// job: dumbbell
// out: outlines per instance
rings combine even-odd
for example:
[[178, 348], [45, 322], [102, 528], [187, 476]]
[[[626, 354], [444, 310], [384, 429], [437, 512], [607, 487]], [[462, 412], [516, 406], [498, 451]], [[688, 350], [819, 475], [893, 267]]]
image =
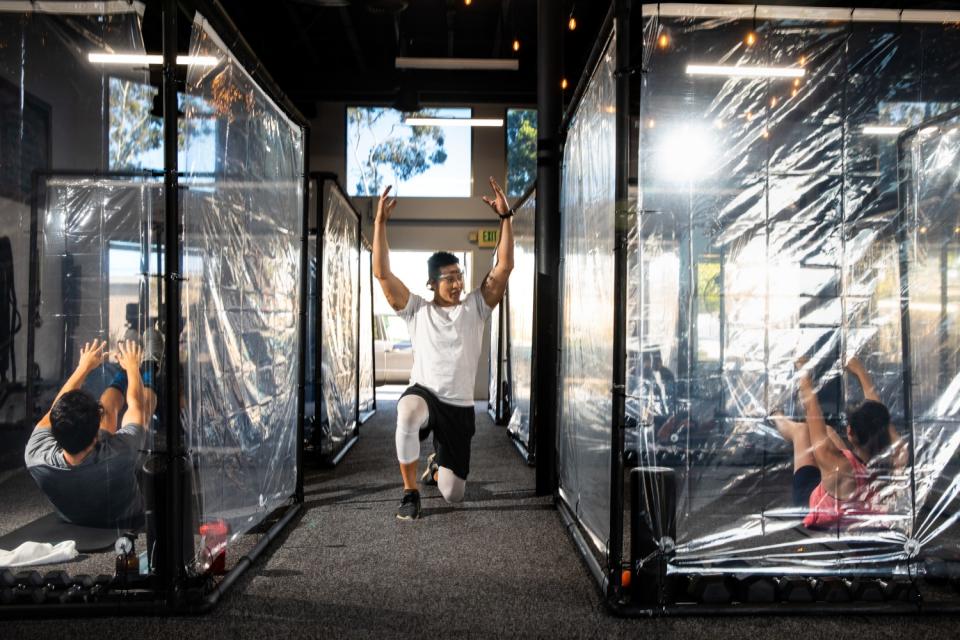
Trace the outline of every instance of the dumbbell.
[[695, 575], [691, 578], [688, 588], [688, 594], [698, 602], [706, 604], [726, 604], [730, 603], [736, 590], [736, 581], [732, 576], [719, 574]]
[[808, 578], [795, 576], [788, 576], [779, 579], [777, 583], [777, 595], [778, 599], [785, 602], [798, 603], [814, 602], [814, 582]]
[[829, 603], [843, 603], [850, 602], [851, 598], [850, 584], [848, 580], [838, 577], [824, 577], [819, 580], [815, 588], [815, 596], [817, 600], [823, 601]]
[[777, 601], [777, 585], [773, 578], [765, 576], [748, 576], [740, 580], [738, 586], [738, 600], [745, 603], [772, 603]]
[[42, 587], [44, 583], [43, 577], [38, 571], [26, 571], [18, 573], [14, 576], [16, 583], [22, 588]]
[[902, 578], [895, 578], [888, 580], [877, 580], [883, 591], [884, 597], [888, 600], [892, 600], [908, 602], [913, 602], [920, 599], [920, 593], [916, 586], [911, 580]]
[[876, 580], [853, 580], [850, 586], [851, 593], [854, 600], [868, 602], [880, 602], [884, 600], [884, 595], [882, 585]]
[[16, 596], [14, 589], [16, 585], [15, 575], [7, 569], [4, 569], [0, 571], [0, 603], [9, 604], [13, 602]]

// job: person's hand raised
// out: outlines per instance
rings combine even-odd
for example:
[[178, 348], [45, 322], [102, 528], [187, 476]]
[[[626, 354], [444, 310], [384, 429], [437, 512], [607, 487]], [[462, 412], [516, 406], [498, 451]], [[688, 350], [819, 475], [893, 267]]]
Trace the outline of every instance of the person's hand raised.
[[108, 358], [109, 354], [106, 350], [107, 342], [95, 339], [91, 342], [85, 343], [81, 350], [77, 368], [87, 373], [91, 372], [103, 364], [104, 361]]
[[126, 341], [120, 341], [117, 346], [117, 354], [116, 358], [118, 363], [123, 369], [129, 373], [138, 370], [142, 360], [142, 349], [135, 341], [130, 340]]
[[482, 196], [483, 201], [491, 207], [498, 216], [505, 216], [509, 211], [509, 205], [505, 195], [500, 187], [493, 177], [490, 177], [489, 180], [494, 193], [494, 198], [489, 198], [485, 196]]
[[376, 216], [376, 220], [384, 222], [388, 221], [393, 210], [395, 208], [397, 203], [396, 198], [388, 198], [388, 194], [392, 188], [392, 185], [385, 188], [379, 199]]

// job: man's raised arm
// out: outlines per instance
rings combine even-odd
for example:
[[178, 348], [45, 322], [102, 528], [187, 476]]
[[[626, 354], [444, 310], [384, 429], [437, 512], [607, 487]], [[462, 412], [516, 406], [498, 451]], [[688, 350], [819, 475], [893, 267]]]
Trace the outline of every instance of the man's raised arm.
[[389, 250], [386, 234], [386, 225], [390, 215], [396, 204], [396, 199], [387, 199], [391, 188], [389, 185], [380, 196], [374, 226], [372, 257], [373, 276], [378, 280], [388, 302], [395, 311], [402, 311], [407, 305], [410, 294], [408, 288], [390, 271]]
[[484, 196], [483, 199], [501, 219], [499, 242], [497, 248], [497, 263], [485, 278], [481, 286], [481, 292], [487, 305], [493, 309], [502, 299], [506, 290], [508, 280], [514, 266], [514, 241], [512, 225], [512, 219], [513, 213], [510, 209], [505, 195], [495, 180], [491, 176], [490, 181], [495, 197], [491, 199]]

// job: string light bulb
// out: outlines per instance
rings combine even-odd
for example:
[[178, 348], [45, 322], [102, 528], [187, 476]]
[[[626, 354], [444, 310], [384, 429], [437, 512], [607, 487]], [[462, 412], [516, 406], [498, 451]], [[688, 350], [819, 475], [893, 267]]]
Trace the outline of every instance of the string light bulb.
[[469, 6], [472, 4], [472, 0], [464, 0], [464, 2], [465, 6]]
[[778, 102], [778, 98], [775, 96], [771, 98], [770, 104], [771, 108], [775, 108], [776, 107]]
[[670, 38], [666, 33], [662, 33], [658, 38], [658, 45], [662, 50], [668, 47], [670, 43]]
[[565, 91], [568, 87], [568, 82], [566, 78], [561, 79], [561, 89]]
[[520, 47], [520, 42], [518, 39], [514, 39], [512, 44], [512, 48], [514, 52], [515, 52], [519, 51]]
[[800, 67], [801, 66], [805, 66], [807, 59], [806, 61], [806, 56], [801, 56], [799, 60]]
[[568, 23], [568, 28], [570, 31], [574, 31], [577, 27], [577, 23], [576, 19], [572, 14], [569, 18]]
[[752, 46], [756, 43], [757, 39], [757, 35], [753, 31], [749, 31], [745, 38], [745, 42], [747, 46]]

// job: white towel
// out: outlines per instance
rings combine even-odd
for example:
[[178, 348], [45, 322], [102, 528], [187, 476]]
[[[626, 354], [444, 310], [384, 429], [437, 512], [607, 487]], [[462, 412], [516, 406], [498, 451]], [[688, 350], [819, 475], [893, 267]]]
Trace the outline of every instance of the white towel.
[[54, 545], [47, 543], [25, 542], [11, 551], [0, 549], [0, 567], [16, 567], [56, 563], [71, 560], [78, 555], [75, 541], [69, 540]]

